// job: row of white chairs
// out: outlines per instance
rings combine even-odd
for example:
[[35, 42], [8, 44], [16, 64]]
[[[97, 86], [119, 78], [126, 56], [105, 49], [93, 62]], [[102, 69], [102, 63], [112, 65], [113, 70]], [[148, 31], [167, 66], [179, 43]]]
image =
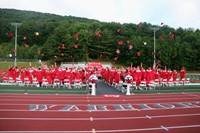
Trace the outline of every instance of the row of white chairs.
[[[150, 81], [147, 85], [146, 81], [141, 81], [139, 85], [136, 85], [136, 81], [133, 81], [130, 85], [130, 89], [133, 90], [145, 90], [149, 89], [151, 90], [156, 88], [157, 87], [170, 87], [177, 86], [186, 85], [190, 84], [190, 79], [188, 78], [184, 79], [180, 80], [178, 79], [175, 81], [172, 80], [174, 79], [170, 79], [168, 82], [167, 79], [157, 79]], [[123, 92], [127, 90], [126, 89], [127, 83], [123, 83], [121, 80], [119, 83], [114, 83], [115, 88], [117, 88], [119, 90]]]
[[[57, 87], [70, 88], [68, 89], [75, 88], [79, 88], [79, 89], [83, 87], [84, 86], [86, 86], [86, 83], [83, 83], [80, 79], [76, 79], [71, 83], [69, 79], [64, 79], [64, 82], [62, 82], [58, 79], [54, 79], [53, 83], [49, 83], [47, 79], [43, 78], [42, 81], [41, 86], [44, 87]], [[3, 80], [4, 83], [11, 85], [21, 86], [25, 86], [40, 87], [40, 85], [36, 78], [33, 78], [32, 82], [27, 78], [25, 78], [23, 82], [20, 77], [16, 78], [16, 82], [12, 77], [4, 77]]]

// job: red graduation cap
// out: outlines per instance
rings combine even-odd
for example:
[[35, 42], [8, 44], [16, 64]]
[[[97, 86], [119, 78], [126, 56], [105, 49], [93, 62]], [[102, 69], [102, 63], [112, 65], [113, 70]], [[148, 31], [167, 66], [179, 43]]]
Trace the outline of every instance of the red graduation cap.
[[99, 31], [96, 31], [95, 34], [96, 36], [101, 37], [101, 35]]
[[7, 33], [8, 38], [9, 37], [13, 37], [15, 35], [12, 33]]
[[161, 41], [163, 38], [163, 36], [161, 34], [159, 38], [160, 38]]
[[130, 50], [134, 47], [132, 45], [129, 45], [128, 49]]
[[65, 49], [65, 45], [63, 43], [62, 45], [62, 49]]
[[86, 56], [89, 56], [89, 53], [86, 53]]
[[117, 30], [118, 34], [121, 30], [119, 27]]
[[120, 54], [120, 50], [118, 48], [116, 51], [117, 54]]
[[75, 34], [74, 35], [77, 40], [78, 40], [79, 36], [79, 34], [77, 33]]
[[61, 53], [62, 58], [64, 55], [64, 53]]
[[78, 45], [76, 44], [74, 44], [74, 48], [77, 49], [78, 49]]
[[119, 57], [114, 57], [114, 61], [116, 61], [118, 58]]
[[139, 28], [143, 27], [142, 26], [142, 24], [140, 23], [136, 26]]
[[53, 57], [56, 59], [59, 57], [55, 56]]
[[42, 53], [41, 56], [44, 56], [44, 53]]
[[29, 46], [28, 44], [24, 44], [24, 45], [27, 49]]
[[123, 45], [123, 41], [122, 40], [118, 42], [119, 45]]
[[130, 42], [130, 40], [127, 40], [126, 43], [129, 44]]
[[101, 55], [100, 53], [99, 58], [102, 58], [102, 54]]
[[23, 39], [24, 41], [28, 39], [27, 38], [25, 35]]
[[12, 51], [15, 53], [18, 51], [15, 49]]
[[170, 32], [170, 37], [173, 38], [176, 36], [174, 34]]
[[140, 51], [139, 53], [138, 51], [137, 56], [140, 57], [141, 55]]

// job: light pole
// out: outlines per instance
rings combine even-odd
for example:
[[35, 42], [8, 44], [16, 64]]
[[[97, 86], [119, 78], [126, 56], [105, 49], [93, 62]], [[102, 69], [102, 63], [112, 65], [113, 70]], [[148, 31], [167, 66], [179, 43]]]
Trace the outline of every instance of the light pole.
[[11, 25], [15, 27], [15, 55], [14, 66], [17, 66], [17, 29], [20, 25], [21, 27], [21, 23], [11, 23]]
[[156, 36], [156, 31], [159, 30], [159, 27], [152, 27], [151, 30], [153, 30], [154, 34], [154, 51], [153, 54], [154, 56], [153, 59], [154, 57], [153, 68], [157, 67], [156, 66], [156, 39], [155, 34]]

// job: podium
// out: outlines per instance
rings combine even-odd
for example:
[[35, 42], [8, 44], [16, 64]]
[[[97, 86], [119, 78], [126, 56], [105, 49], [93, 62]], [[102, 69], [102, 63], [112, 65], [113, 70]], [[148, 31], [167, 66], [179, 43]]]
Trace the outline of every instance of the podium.
[[96, 95], [96, 86], [95, 88], [96, 83], [92, 83], [89, 85], [93, 86], [91, 88], [91, 95]]
[[127, 83], [127, 90], [126, 95], [131, 95], [130, 90], [130, 85], [132, 84]]

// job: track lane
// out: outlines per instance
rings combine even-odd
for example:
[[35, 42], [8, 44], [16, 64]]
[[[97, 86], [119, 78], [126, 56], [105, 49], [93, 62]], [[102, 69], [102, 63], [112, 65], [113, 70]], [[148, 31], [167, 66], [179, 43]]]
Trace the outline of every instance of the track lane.
[[[200, 118], [199, 111], [200, 113], [200, 108], [194, 106], [192, 107], [183, 108], [161, 109], [139, 110], [101, 111], [57, 111], [66, 104], [77, 105], [81, 106], [78, 108], [85, 108], [89, 104], [102, 105], [100, 104], [109, 106], [115, 104], [133, 104], [134, 107], [137, 104], [143, 104], [148, 103], [150, 107], [154, 103], [158, 103], [191, 102], [199, 102], [200, 100], [199, 93], [193, 93], [191, 94], [181, 94], [179, 95], [175, 94], [169, 95], [139, 95], [125, 96], [117, 98], [110, 98], [102, 96], [82, 96], [78, 99], [79, 96], [73, 96], [47, 95], [43, 96], [33, 95], [4, 95], [0, 99], [0, 130], [3, 131], [49, 131], [53, 131], [57, 132], [61, 131], [82, 132], [119, 132], [121, 131], [126, 132], [140, 132], [144, 131], [145, 133], [154, 132], [152, 133], [161, 132], [166, 132], [166, 128], [171, 132], [177, 133], [180, 131], [187, 133], [184, 131], [197, 132], [200, 130]], [[57, 103], [59, 105], [44, 111], [31, 111], [29, 107], [30, 104], [42, 104], [53, 105]]]

